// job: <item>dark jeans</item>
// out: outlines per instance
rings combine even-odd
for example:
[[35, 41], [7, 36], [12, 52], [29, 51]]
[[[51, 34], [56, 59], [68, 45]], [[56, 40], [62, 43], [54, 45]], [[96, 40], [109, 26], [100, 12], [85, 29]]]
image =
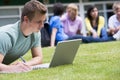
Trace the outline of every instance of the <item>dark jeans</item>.
[[67, 40], [78, 39], [82, 39], [82, 42], [85, 43], [98, 42], [103, 42], [112, 41], [116, 40], [112, 37], [108, 37], [107, 33], [105, 28], [103, 28], [101, 33], [102, 33], [100, 36], [100, 38], [94, 38], [91, 36], [83, 37], [85, 36], [79, 35], [73, 36], [68, 38]]
[[71, 37], [66, 40], [78, 39], [82, 39], [82, 42], [85, 43], [100, 42], [103, 42], [112, 41], [116, 40], [112, 37], [102, 38], [94, 38], [91, 36], [89, 36], [85, 37], [80, 35], [76, 35], [76, 36]]

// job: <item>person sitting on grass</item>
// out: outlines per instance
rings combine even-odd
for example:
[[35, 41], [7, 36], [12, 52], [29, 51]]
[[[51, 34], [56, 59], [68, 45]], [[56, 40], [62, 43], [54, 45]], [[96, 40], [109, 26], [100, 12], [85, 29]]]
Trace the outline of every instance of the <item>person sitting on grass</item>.
[[63, 27], [65, 34], [66, 34], [70, 37], [78, 35], [83, 35], [82, 32], [82, 27], [83, 29], [82, 23], [82, 19], [79, 15], [78, 17], [78, 8], [76, 4], [72, 3], [68, 4], [68, 5], [66, 9], [66, 13], [62, 15], [61, 19], [62, 25], [63, 23]]
[[49, 31], [51, 35], [51, 39], [50, 46], [53, 47], [54, 46], [60, 41], [66, 40], [68, 37], [64, 32], [63, 30], [63, 26], [61, 20], [60, 19], [64, 11], [63, 5], [59, 2], [60, 3], [55, 3], [53, 6], [53, 11], [54, 15], [50, 18], [49, 22], [50, 26]]
[[88, 10], [87, 11], [87, 17], [85, 18], [85, 22], [88, 33], [88, 36], [92, 36], [94, 38], [102, 38], [106, 39], [107, 37], [107, 32], [104, 26], [105, 26], [105, 21], [104, 17], [99, 15], [98, 10], [96, 6], [90, 6]]
[[113, 10], [115, 14], [110, 17], [108, 21], [108, 32], [109, 36], [111, 36], [116, 40], [120, 40], [120, 2], [114, 2], [113, 6]]

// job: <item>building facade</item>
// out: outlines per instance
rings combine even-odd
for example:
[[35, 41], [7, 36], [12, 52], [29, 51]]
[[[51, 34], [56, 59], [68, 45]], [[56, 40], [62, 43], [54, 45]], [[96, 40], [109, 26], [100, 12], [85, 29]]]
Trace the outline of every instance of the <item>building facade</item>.
[[[90, 4], [91, 5], [96, 5], [99, 10], [100, 15], [104, 16], [106, 21], [105, 27], [107, 27], [107, 23], [108, 19], [112, 14], [113, 16], [112, 6], [115, 1], [119, 1], [117, 0], [112, 1], [114, 0], [109, 1], [111, 0], [99, 0], [101, 1], [97, 0], [38, 0], [45, 4], [48, 8], [47, 19], [48, 20], [51, 15], [53, 15], [52, 11], [53, 5], [56, 2], [62, 2], [64, 6], [65, 9], [66, 7], [69, 3], [74, 3], [78, 6], [79, 10], [79, 15], [82, 17], [83, 21], [86, 15], [86, 11]], [[21, 16], [23, 5], [28, 1], [30, 0], [0, 0], [0, 26], [3, 26], [4, 25], [13, 23], [19, 20]], [[83, 31], [85, 34], [85, 27], [84, 27]], [[84, 20], [83, 22], [83, 26], [86, 26], [84, 24]]]

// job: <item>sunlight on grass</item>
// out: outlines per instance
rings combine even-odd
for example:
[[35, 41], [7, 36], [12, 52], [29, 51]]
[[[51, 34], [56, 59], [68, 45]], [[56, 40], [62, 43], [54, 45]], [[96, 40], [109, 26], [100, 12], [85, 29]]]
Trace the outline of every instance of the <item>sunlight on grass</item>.
[[[41, 69], [32, 71], [27, 73], [11, 74], [0, 74], [0, 80], [120, 80], [120, 41], [114, 41], [114, 42], [96, 43], [85, 44], [81, 44], [78, 51], [73, 63], [74, 64], [60, 66], [48, 69]], [[50, 62], [51, 59], [55, 48], [51, 48], [47, 47], [46, 48], [42, 48], [44, 57], [43, 61], [44, 63], [49, 62]], [[31, 56], [29, 51], [27, 55], [26, 55], [23, 57], [27, 60], [29, 60]]]

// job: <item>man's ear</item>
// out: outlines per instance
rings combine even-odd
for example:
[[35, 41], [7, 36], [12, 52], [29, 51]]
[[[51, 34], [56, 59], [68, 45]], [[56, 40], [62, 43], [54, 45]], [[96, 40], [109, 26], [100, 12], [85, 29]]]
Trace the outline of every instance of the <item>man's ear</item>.
[[24, 22], [28, 23], [29, 20], [27, 16], [24, 16]]

